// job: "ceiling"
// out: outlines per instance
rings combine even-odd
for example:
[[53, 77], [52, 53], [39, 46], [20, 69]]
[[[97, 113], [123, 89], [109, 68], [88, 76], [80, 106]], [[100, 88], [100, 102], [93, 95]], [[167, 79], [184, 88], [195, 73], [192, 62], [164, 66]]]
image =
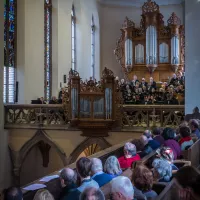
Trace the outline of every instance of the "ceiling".
[[[98, 0], [101, 2], [99, 3], [110, 5], [126, 6], [133, 6], [140, 7], [148, 0]], [[159, 5], [164, 5], [179, 4], [183, 2], [185, 0], [153, 0]]]

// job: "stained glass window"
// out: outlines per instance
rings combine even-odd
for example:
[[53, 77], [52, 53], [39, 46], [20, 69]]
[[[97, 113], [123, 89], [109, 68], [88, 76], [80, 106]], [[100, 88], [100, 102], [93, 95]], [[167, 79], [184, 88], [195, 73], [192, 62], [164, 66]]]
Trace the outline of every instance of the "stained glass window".
[[94, 18], [92, 15], [91, 26], [91, 76], [94, 80], [95, 76], [95, 29]]
[[15, 70], [16, 64], [16, 36], [16, 0], [4, 0], [4, 81], [3, 94], [4, 92], [3, 99], [4, 103], [14, 103], [15, 101], [15, 76], [16, 68]]
[[47, 101], [50, 100], [52, 92], [52, 4], [51, 0], [44, 0], [44, 7], [45, 11], [44, 18], [44, 35], [45, 33], [44, 40], [44, 48], [45, 48], [44, 52], [45, 56], [44, 65], [44, 96]]
[[71, 16], [71, 43], [72, 41], [71, 52], [72, 57], [71, 60], [71, 65], [72, 63], [71, 68], [74, 70], [76, 70], [76, 21], [75, 10], [74, 5], [72, 5]]

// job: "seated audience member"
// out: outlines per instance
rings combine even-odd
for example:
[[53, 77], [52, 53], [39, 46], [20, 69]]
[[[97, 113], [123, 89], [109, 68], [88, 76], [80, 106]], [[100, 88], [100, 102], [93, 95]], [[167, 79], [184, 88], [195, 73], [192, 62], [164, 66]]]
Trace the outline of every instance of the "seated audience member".
[[197, 138], [200, 139], [200, 136], [199, 125], [198, 121], [194, 119], [192, 119], [191, 121], [190, 119], [189, 125], [192, 132], [192, 134], [196, 135]]
[[162, 136], [162, 130], [163, 132], [162, 128], [157, 127], [153, 129], [153, 135], [154, 137], [152, 138], [160, 143], [160, 145], [163, 145], [165, 141], [163, 137]]
[[81, 191], [77, 190], [76, 180], [77, 182], [77, 175], [74, 170], [73, 170], [69, 168], [65, 168], [61, 171], [60, 175], [60, 179], [62, 188], [63, 188], [61, 196], [61, 200], [68, 200], [72, 199], [77, 200], [79, 199], [80, 192]]
[[23, 200], [23, 196], [22, 192], [20, 188], [12, 187], [9, 188], [4, 191], [4, 200]]
[[135, 145], [129, 142], [125, 144], [124, 149], [124, 156], [123, 156], [119, 158], [118, 159], [119, 163], [121, 168], [124, 169], [131, 167], [133, 162], [140, 160], [140, 156], [137, 154], [136, 147]]
[[164, 146], [170, 147], [173, 151], [174, 157], [174, 159], [178, 159], [176, 158], [180, 157], [181, 153], [181, 149], [179, 144], [178, 143], [175, 139], [176, 135], [174, 130], [171, 128], [166, 128], [163, 130], [163, 134], [162, 135], [165, 141], [164, 144]]
[[155, 179], [159, 181], [157, 182], [170, 182], [172, 177], [172, 168], [170, 164], [171, 163], [169, 163], [165, 160], [159, 159], [155, 159], [152, 164], [153, 168], [154, 176]]
[[54, 197], [52, 195], [49, 191], [45, 189], [41, 189], [40, 191], [39, 189], [35, 195], [33, 200], [54, 200]]
[[173, 164], [174, 160], [174, 156], [173, 151], [170, 147], [163, 147], [157, 150], [157, 151], [159, 158], [166, 161], [171, 165], [172, 169], [172, 170], [177, 171], [178, 169], [178, 167], [177, 166]]
[[179, 142], [182, 151], [187, 149], [188, 148], [193, 145], [194, 142], [193, 141], [190, 135], [191, 131], [190, 132], [190, 128], [185, 126], [186, 127], [181, 127], [180, 126], [179, 131], [181, 138]]
[[140, 140], [144, 147], [142, 151], [142, 152], [139, 153], [140, 157], [142, 158], [147, 155], [151, 153], [153, 150], [150, 146], [148, 142], [149, 142], [146, 136], [142, 135], [140, 138]]
[[122, 174], [122, 170], [119, 163], [118, 159], [114, 156], [109, 156], [111, 157], [108, 157], [104, 165], [104, 169], [105, 173], [109, 174], [111, 178], [114, 178]]
[[114, 200], [133, 200], [134, 198], [134, 191], [133, 186], [129, 178], [123, 176], [119, 176], [115, 178], [111, 181], [111, 199]]
[[176, 173], [175, 177], [178, 182], [178, 183], [184, 188], [179, 190], [179, 199], [182, 200], [199, 200], [200, 198], [200, 189], [199, 191], [200, 185], [200, 175], [198, 171], [193, 167], [189, 166], [185, 166], [187, 167], [183, 167]]
[[86, 188], [81, 194], [79, 200], [105, 200], [105, 197], [103, 193], [100, 189], [95, 189], [97, 188], [89, 187], [91, 188]]
[[156, 140], [155, 141], [152, 137], [152, 134], [150, 130], [144, 130], [146, 131], [142, 134], [145, 135], [147, 137], [149, 146], [154, 150], [160, 147], [160, 143]]
[[92, 163], [90, 159], [85, 157], [83, 157], [79, 159], [76, 163], [76, 167], [77, 171], [80, 176], [81, 180], [81, 184], [80, 187], [76, 188], [81, 192], [84, 192], [82, 191], [86, 189], [84, 188], [93, 187], [98, 189], [99, 187], [98, 183], [92, 179], [91, 180], [90, 174], [92, 166]]
[[133, 171], [132, 178], [133, 185], [145, 195], [147, 199], [153, 198], [157, 197], [157, 193], [156, 192], [152, 190], [153, 182], [153, 175], [151, 171], [146, 166], [142, 165], [138, 165]]
[[111, 176], [103, 172], [103, 168], [102, 161], [100, 159], [96, 158], [92, 158], [91, 160], [92, 164], [91, 171], [92, 179], [96, 181], [99, 185], [99, 187], [101, 187], [112, 180]]

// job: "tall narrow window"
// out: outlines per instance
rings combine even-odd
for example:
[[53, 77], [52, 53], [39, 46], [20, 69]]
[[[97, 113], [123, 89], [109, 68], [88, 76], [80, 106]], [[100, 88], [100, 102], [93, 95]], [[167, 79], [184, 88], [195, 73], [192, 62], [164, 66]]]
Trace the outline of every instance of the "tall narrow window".
[[71, 59], [71, 64], [72, 64], [71, 66], [72, 70], [76, 70], [76, 21], [75, 10], [74, 5], [72, 5], [71, 16], [71, 40], [72, 44], [71, 49], [71, 54], [72, 58]]
[[44, 64], [44, 96], [46, 100], [50, 100], [52, 92], [52, 4], [51, 0], [44, 0], [44, 53], [45, 57]]
[[91, 76], [94, 80], [95, 76], [95, 29], [94, 18], [92, 15], [91, 26]]
[[15, 101], [15, 76], [16, 68], [15, 70], [16, 64], [16, 0], [5, 0], [4, 3], [4, 86], [3, 93], [4, 91], [3, 99], [4, 103], [14, 103]]

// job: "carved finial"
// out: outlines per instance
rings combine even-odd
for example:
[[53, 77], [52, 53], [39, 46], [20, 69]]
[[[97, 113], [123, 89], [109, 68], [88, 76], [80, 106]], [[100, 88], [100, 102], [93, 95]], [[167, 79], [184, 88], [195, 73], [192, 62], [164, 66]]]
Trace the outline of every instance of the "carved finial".
[[147, 3], [146, 1], [142, 7], [142, 11], [144, 15], [146, 13], [159, 12], [159, 7], [155, 2], [155, 1], [148, 0]]
[[181, 21], [180, 18], [178, 18], [176, 14], [173, 12], [170, 17], [167, 21], [168, 25], [181, 25]]
[[135, 27], [135, 23], [132, 21], [127, 17], [126, 17], [122, 26], [124, 28]]
[[114, 73], [106, 67], [105, 67], [102, 73], [103, 78], [112, 77], [114, 77]]

